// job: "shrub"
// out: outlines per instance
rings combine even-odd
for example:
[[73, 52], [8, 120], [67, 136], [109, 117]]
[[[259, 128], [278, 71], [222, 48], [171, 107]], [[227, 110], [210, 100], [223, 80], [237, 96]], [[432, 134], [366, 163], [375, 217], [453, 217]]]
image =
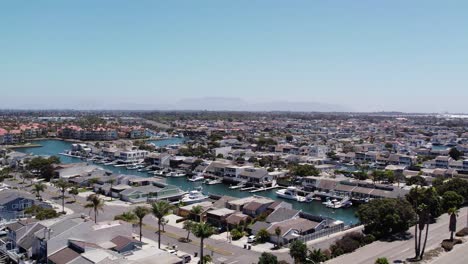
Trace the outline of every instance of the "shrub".
[[455, 245], [460, 244], [463, 242], [459, 239], [454, 239], [453, 241], [449, 240], [445, 240], [441, 243], [441, 247], [446, 251], [451, 251]]
[[232, 229], [230, 233], [233, 240], [238, 240], [244, 236], [244, 235], [245, 234], [237, 229]]
[[270, 235], [266, 229], [260, 229], [256, 236], [256, 242], [261, 243], [265, 243], [265, 242], [269, 241], [270, 237]]
[[387, 258], [383, 257], [384, 258], [378, 258], [375, 262], [375, 264], [389, 264], [389, 262]]

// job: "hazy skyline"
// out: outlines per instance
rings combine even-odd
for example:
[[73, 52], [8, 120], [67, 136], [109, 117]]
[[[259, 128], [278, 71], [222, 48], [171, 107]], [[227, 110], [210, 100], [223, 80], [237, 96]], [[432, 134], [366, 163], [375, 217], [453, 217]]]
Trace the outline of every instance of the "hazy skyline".
[[468, 2], [462, 1], [263, 1], [123, 1], [117, 0], [95, 1], [18, 1], [0, 2], [0, 108], [150, 109], [265, 110], [334, 111], [467, 112], [468, 86]]

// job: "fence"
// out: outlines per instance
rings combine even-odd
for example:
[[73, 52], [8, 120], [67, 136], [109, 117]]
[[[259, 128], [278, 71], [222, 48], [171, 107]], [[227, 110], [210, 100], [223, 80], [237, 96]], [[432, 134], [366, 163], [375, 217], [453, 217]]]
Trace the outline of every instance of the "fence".
[[[311, 234], [306, 235], [298, 237], [296, 240], [299, 240], [305, 243], [306, 242], [313, 240], [330, 235], [335, 233], [340, 232], [344, 230], [344, 224], [342, 223], [337, 225], [321, 230], [320, 230]], [[289, 245], [284, 245], [287, 246]]]

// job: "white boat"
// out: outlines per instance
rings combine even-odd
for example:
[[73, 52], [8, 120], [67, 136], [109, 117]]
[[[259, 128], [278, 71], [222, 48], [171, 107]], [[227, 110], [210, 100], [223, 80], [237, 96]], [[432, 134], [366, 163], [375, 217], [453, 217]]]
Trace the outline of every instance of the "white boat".
[[198, 189], [190, 191], [189, 193], [184, 195], [180, 201], [186, 204], [190, 204], [200, 202], [207, 199], [209, 197], [202, 193], [201, 188], [198, 188]]
[[244, 182], [240, 182], [236, 185], [230, 186], [229, 189], [237, 189], [242, 188], [246, 186], [246, 183]]
[[342, 208], [347, 208], [353, 205], [349, 197], [345, 197], [340, 201], [336, 200], [338, 199], [328, 200], [327, 203], [325, 205], [329, 208], [337, 209]]
[[145, 172], [150, 171], [150, 168], [148, 167], [144, 167], [139, 169], [138, 168], [138, 172]]
[[166, 174], [166, 177], [185, 177], [186, 175], [185, 173], [177, 172], [173, 172], [175, 171], [171, 172], [170, 172]]
[[202, 181], [204, 180], [204, 176], [202, 174], [199, 174], [195, 175], [188, 179], [189, 181], [194, 182], [198, 181]]
[[300, 202], [306, 202], [306, 197], [298, 195], [297, 192], [297, 188], [292, 186], [291, 186], [286, 189], [281, 189], [277, 191], [276, 190], [276, 195], [281, 198], [293, 200]]
[[132, 166], [127, 166], [126, 169], [129, 170], [134, 170], [139, 169], [139, 166], [137, 165], [130, 165]]
[[159, 176], [165, 176], [165, 171], [163, 170], [157, 170], [151, 173], [154, 175]]
[[210, 180], [205, 184], [212, 185], [218, 184], [222, 183], [222, 180], [221, 179], [213, 179], [215, 180]]

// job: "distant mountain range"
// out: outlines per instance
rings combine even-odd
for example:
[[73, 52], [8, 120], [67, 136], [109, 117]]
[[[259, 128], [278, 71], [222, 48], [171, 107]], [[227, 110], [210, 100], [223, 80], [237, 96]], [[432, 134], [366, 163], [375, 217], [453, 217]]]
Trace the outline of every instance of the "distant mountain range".
[[94, 99], [76, 99], [72, 100], [68, 99], [53, 100], [54, 103], [41, 100], [31, 103], [25, 102], [19, 107], [17, 103], [14, 105], [5, 104], [0, 108], [21, 109], [65, 109], [88, 110], [196, 110], [219, 111], [284, 111], [307, 112], [349, 112], [353, 110], [343, 106], [333, 104], [313, 102], [298, 102], [282, 100], [266, 102], [252, 102], [240, 98], [220, 97], [203, 97], [199, 98], [190, 98], [161, 103], [160, 102], [148, 103], [149, 98], [141, 99], [123, 99], [122, 102], [117, 102], [117, 99], [112, 100], [111, 98], [104, 100]]
[[275, 101], [267, 102], [249, 102], [239, 98], [217, 97], [204, 97], [202, 98], [192, 98], [184, 99], [170, 103], [157, 103], [153, 104], [141, 103], [121, 103], [117, 105], [110, 104], [108, 105], [101, 105], [98, 109], [126, 109], [149, 110], [196, 110], [219, 111], [285, 111], [308, 112], [347, 112], [353, 110], [343, 106], [331, 104], [312, 102]]

